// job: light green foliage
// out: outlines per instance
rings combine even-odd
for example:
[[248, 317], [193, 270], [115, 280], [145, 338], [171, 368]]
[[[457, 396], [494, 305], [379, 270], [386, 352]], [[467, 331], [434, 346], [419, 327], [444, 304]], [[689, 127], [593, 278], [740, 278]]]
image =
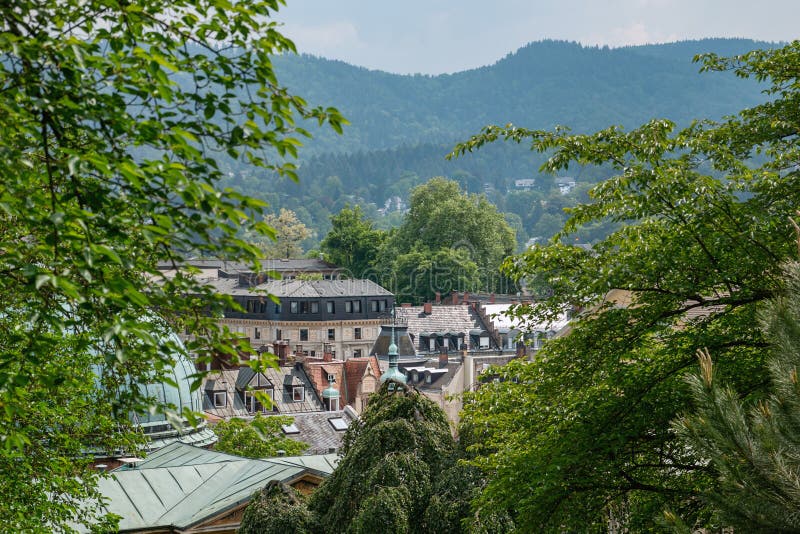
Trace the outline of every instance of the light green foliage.
[[790, 532], [800, 530], [800, 486], [796, 475], [800, 469], [800, 391], [797, 375], [800, 364], [800, 265], [793, 263], [787, 269], [787, 285], [786, 294], [770, 302], [761, 316], [766, 335], [772, 345], [772, 352], [767, 361], [771, 381], [767, 397], [754, 404], [743, 402], [737, 392], [715, 380], [711, 353], [700, 352], [701, 375], [691, 375], [688, 380], [697, 409], [694, 413], [681, 418], [674, 425], [675, 431], [685, 440], [686, 446], [700, 457], [711, 461], [716, 483], [703, 496], [718, 513], [721, 524], [743, 532]]
[[251, 502], [245, 511], [238, 532], [240, 534], [310, 534], [322, 531], [315, 523], [313, 516], [308, 509], [302, 496], [297, 493], [294, 489], [280, 482], [271, 481]]
[[[0, 302], [0, 463], [3, 467], [0, 524], [8, 531], [49, 531], [67, 529], [66, 524], [91, 522], [96, 510], [77, 510], [74, 502], [92, 492], [94, 477], [79, 456], [95, 450], [115, 450], [114, 441], [124, 442], [130, 409], [146, 410], [151, 403], [136, 396], [138, 388], [116, 389], [146, 377], [154, 380], [171, 367], [177, 346], [166, 341], [152, 317], [163, 316], [176, 328], [200, 335], [190, 348], [204, 358], [213, 353], [238, 354], [231, 340], [210, 318], [233, 304], [184, 273], [166, 280], [156, 268], [157, 262], [179, 262], [188, 255], [222, 258], [254, 264], [258, 251], [237, 237], [241, 227], [269, 234], [268, 227], [256, 222], [265, 204], [217, 186], [221, 177], [214, 158], [220, 153], [292, 178], [295, 165], [282, 157], [294, 157], [305, 131], [294, 127], [294, 117], [306, 117], [340, 130], [343, 120], [336, 110], [311, 108], [279, 84], [271, 67], [271, 54], [293, 52], [294, 45], [278, 33], [270, 17], [282, 2], [273, 0], [230, 3], [216, 0], [137, 1], [19, 0], [0, 8], [0, 248]], [[88, 370], [98, 370], [97, 382], [119, 397], [98, 393]], [[119, 417], [119, 428], [106, 419], [109, 414]]]
[[456, 182], [439, 177], [413, 189], [411, 194], [409, 211], [397, 231], [391, 234], [381, 253], [377, 264], [387, 286], [395, 289], [400, 298], [419, 300], [431, 298], [436, 291], [466, 290], [509, 291], [508, 279], [500, 275], [499, 267], [503, 260], [514, 251], [516, 245], [514, 233], [502, 215], [484, 196], [464, 193]]
[[[749, 109], [721, 123], [703, 121], [679, 131], [668, 120], [654, 120], [630, 132], [613, 127], [591, 135], [575, 135], [562, 128], [549, 132], [512, 127], [489, 127], [455, 150], [465, 152], [497, 139], [530, 143], [533, 149], [551, 154], [545, 170], [563, 170], [574, 164], [611, 166], [617, 175], [590, 190], [589, 200], [571, 209], [563, 230], [552, 241], [506, 263], [507, 272], [553, 290], [542, 300], [516, 311], [521, 319], [539, 322], [567, 309], [583, 310], [564, 337], [552, 341], [530, 362], [514, 362], [501, 371], [505, 382], [488, 384], [465, 400], [464, 423], [481, 434], [473, 444], [474, 463], [492, 476], [478, 504], [481, 510], [508, 510], [530, 530], [604, 529], [613, 520], [634, 531], [649, 528], [666, 507], [692, 524], [702, 524], [710, 515], [696, 495], [709, 483], [706, 465], [676, 440], [669, 422], [689, 405], [690, 396], [684, 378], [694, 365], [696, 348], [705, 347], [715, 356], [718, 372], [738, 395], [758, 394], [765, 383], [764, 341], [756, 320], [756, 304], [774, 295], [783, 284], [779, 264], [795, 250], [789, 218], [800, 203], [796, 163], [798, 159], [800, 42], [777, 50], [761, 51], [733, 59], [702, 58], [705, 69], [733, 69], [738, 75], [769, 81], [775, 101]], [[602, 221], [624, 224], [589, 252], [571, 245], [574, 232]]]
[[268, 237], [248, 235], [244, 239], [250, 240], [258, 246], [265, 258], [301, 258], [303, 254], [302, 242], [311, 236], [311, 232], [305, 224], [300, 220], [295, 212], [282, 208], [278, 214], [267, 214], [262, 222], [274, 230], [274, 235]]
[[331, 216], [332, 228], [320, 244], [321, 249], [326, 255], [327, 260], [347, 271], [354, 278], [361, 278], [370, 275], [379, 250], [386, 237], [386, 232], [374, 229], [372, 222], [364, 219], [364, 215], [359, 205], [352, 208], [346, 206], [338, 214]]
[[261, 458], [277, 456], [279, 450], [290, 456], [298, 455], [308, 448], [308, 444], [303, 442], [294, 440], [285, 436], [281, 427], [292, 424], [293, 418], [286, 416], [263, 416], [259, 414], [250, 422], [236, 418], [225, 421], [221, 421], [214, 426], [214, 431], [219, 439], [214, 448], [220, 452], [252, 458]]

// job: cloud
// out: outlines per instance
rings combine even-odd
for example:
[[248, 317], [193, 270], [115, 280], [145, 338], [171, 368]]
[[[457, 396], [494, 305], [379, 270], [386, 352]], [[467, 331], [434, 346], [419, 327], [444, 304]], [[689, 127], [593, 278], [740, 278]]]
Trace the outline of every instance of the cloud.
[[611, 28], [609, 31], [603, 34], [594, 34], [585, 39], [580, 40], [585, 44], [591, 44], [608, 45], [614, 47], [646, 44], [651, 43], [658, 43], [675, 41], [680, 39], [679, 35], [674, 33], [666, 34], [658, 31], [654, 32], [648, 29], [646, 25], [640, 22], [635, 22], [627, 26]]
[[286, 23], [283, 28], [283, 33], [295, 41], [301, 51], [316, 54], [324, 54], [336, 49], [358, 47], [360, 43], [357, 29], [353, 23], [348, 21], [334, 21], [329, 23], [314, 25], [309, 25]]

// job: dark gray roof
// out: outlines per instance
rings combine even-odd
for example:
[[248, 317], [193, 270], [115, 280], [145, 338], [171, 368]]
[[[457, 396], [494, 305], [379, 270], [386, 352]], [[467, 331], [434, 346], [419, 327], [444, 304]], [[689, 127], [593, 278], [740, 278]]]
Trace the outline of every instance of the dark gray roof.
[[[301, 259], [268, 259], [260, 260], [261, 266], [263, 270], [284, 271], [306, 271], [313, 272], [337, 270], [340, 269], [334, 265], [319, 259], [311, 259], [303, 258]], [[241, 263], [215, 259], [196, 259], [183, 261], [179, 265], [187, 265], [203, 269], [221, 269], [230, 272], [251, 272], [250, 266]], [[170, 262], [159, 262], [157, 267], [162, 270], [172, 269], [175, 266]]]
[[307, 298], [359, 296], [392, 296], [392, 293], [370, 280], [354, 279], [344, 280], [272, 280], [260, 285], [256, 286], [257, 290], [263, 291], [281, 298], [289, 297], [302, 298]]
[[419, 349], [420, 333], [450, 333], [456, 335], [463, 335], [467, 339], [471, 330], [477, 329], [484, 330], [483, 324], [469, 305], [432, 305], [430, 314], [425, 314], [423, 306], [395, 308], [398, 317], [407, 322], [407, 332], [413, 339], [415, 348]]
[[392, 297], [392, 293], [370, 280], [351, 279], [341, 280], [272, 280], [253, 287], [241, 286], [237, 279], [225, 278], [208, 278], [203, 281], [218, 293], [235, 296], [240, 295], [249, 295], [253, 296], [269, 294], [281, 298], [321, 298], [383, 296]]
[[299, 433], [287, 435], [292, 439], [310, 444], [305, 454], [322, 454], [327, 453], [334, 449], [338, 450], [341, 446], [345, 430], [336, 430], [331, 422], [332, 419], [342, 419], [347, 427], [356, 419], [350, 408], [339, 411], [335, 411], [291, 414]]
[[[273, 399], [275, 411], [280, 414], [292, 414], [319, 411], [323, 411], [324, 407], [310, 380], [302, 368], [294, 366], [291, 367], [269, 368], [265, 369], [264, 374], [273, 387]], [[247, 411], [241, 389], [237, 389], [237, 384], [242, 383], [246, 384], [253, 375], [253, 371], [248, 366], [243, 368], [218, 371], [212, 373], [207, 376], [204, 382], [203, 410], [213, 416], [226, 419], [233, 417], [248, 417], [254, 415]], [[214, 407], [213, 391], [224, 391], [226, 395], [226, 407]], [[293, 390], [294, 386], [304, 386], [304, 397], [302, 401], [295, 401], [293, 397]]]

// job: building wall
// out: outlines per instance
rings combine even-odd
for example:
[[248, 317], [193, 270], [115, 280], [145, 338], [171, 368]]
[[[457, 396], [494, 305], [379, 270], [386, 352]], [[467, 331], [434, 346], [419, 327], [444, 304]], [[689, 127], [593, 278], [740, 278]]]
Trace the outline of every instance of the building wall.
[[[298, 345], [311, 356], [312, 350], [315, 357], [322, 357], [326, 348], [333, 352], [336, 358], [347, 359], [360, 356], [366, 357], [380, 332], [381, 320], [376, 319], [316, 321], [280, 321], [235, 318], [224, 318], [217, 321], [221, 324], [249, 339], [254, 349], [262, 345], [270, 345], [277, 340], [289, 340], [290, 348], [293, 352]], [[307, 340], [301, 340], [301, 329], [307, 332]], [[333, 340], [329, 340], [329, 330], [333, 331]], [[360, 340], [356, 335], [357, 328], [361, 330]]]

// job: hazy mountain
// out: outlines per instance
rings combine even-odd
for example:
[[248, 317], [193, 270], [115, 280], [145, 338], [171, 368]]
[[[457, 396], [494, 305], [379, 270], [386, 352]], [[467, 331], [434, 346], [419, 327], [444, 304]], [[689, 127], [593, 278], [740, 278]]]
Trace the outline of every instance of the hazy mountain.
[[531, 43], [492, 65], [459, 73], [434, 76], [420, 75], [398, 75], [352, 66], [342, 62], [304, 55], [277, 58], [275, 66], [280, 80], [313, 103], [337, 106], [352, 123], [342, 138], [323, 130], [308, 146], [306, 154], [324, 151], [345, 152], [388, 148], [417, 143], [448, 143], [463, 139], [488, 124], [505, 124], [511, 122], [528, 127], [549, 129], [557, 124], [568, 125], [579, 131], [600, 129], [613, 123], [631, 127], [653, 117], [671, 118], [682, 125], [697, 117], [720, 117], [757, 102], [762, 98], [757, 85], [737, 79], [730, 73], [698, 73], [700, 65], [692, 61], [694, 55], [705, 52], [732, 55], [771, 45], [747, 40], [709, 39], [668, 44], [615, 48], [585, 47], [575, 43], [552, 41]]
[[[563, 216], [562, 205], [576, 202], [576, 197], [560, 197], [552, 177], [539, 177], [537, 169], [544, 156], [532, 154], [523, 146], [498, 144], [450, 162], [443, 158], [457, 141], [464, 140], [488, 124], [512, 123], [530, 128], [549, 129], [558, 124], [570, 126], [574, 131], [594, 131], [613, 124], [632, 128], [654, 117], [668, 118], [683, 126], [696, 118], [720, 118], [766, 99], [756, 82], [736, 78], [733, 73], [699, 73], [701, 65], [692, 61], [696, 54], [711, 52], [727, 56], [774, 45], [747, 40], [712, 39], [611, 49], [554, 41], [534, 42], [488, 66], [449, 75], [397, 75], [306, 55], [275, 58], [278, 79], [312, 104], [338, 107], [351, 122], [342, 137], [310, 126], [315, 136], [301, 151], [300, 183], [253, 174], [230, 162], [231, 184], [269, 201], [276, 210], [281, 207], [294, 209], [304, 222], [316, 230], [309, 247], [328, 232], [330, 215], [347, 203], [363, 205], [375, 218], [391, 196], [405, 197], [410, 188], [438, 174], [454, 178], [471, 192], [485, 192], [500, 209], [519, 216], [520, 238], [550, 235]], [[596, 169], [570, 169], [570, 176], [577, 181], [577, 194], [606, 175]], [[537, 192], [514, 191], [514, 179], [537, 178]], [[548, 210], [532, 207], [549, 195]], [[398, 222], [397, 216], [382, 222]]]

